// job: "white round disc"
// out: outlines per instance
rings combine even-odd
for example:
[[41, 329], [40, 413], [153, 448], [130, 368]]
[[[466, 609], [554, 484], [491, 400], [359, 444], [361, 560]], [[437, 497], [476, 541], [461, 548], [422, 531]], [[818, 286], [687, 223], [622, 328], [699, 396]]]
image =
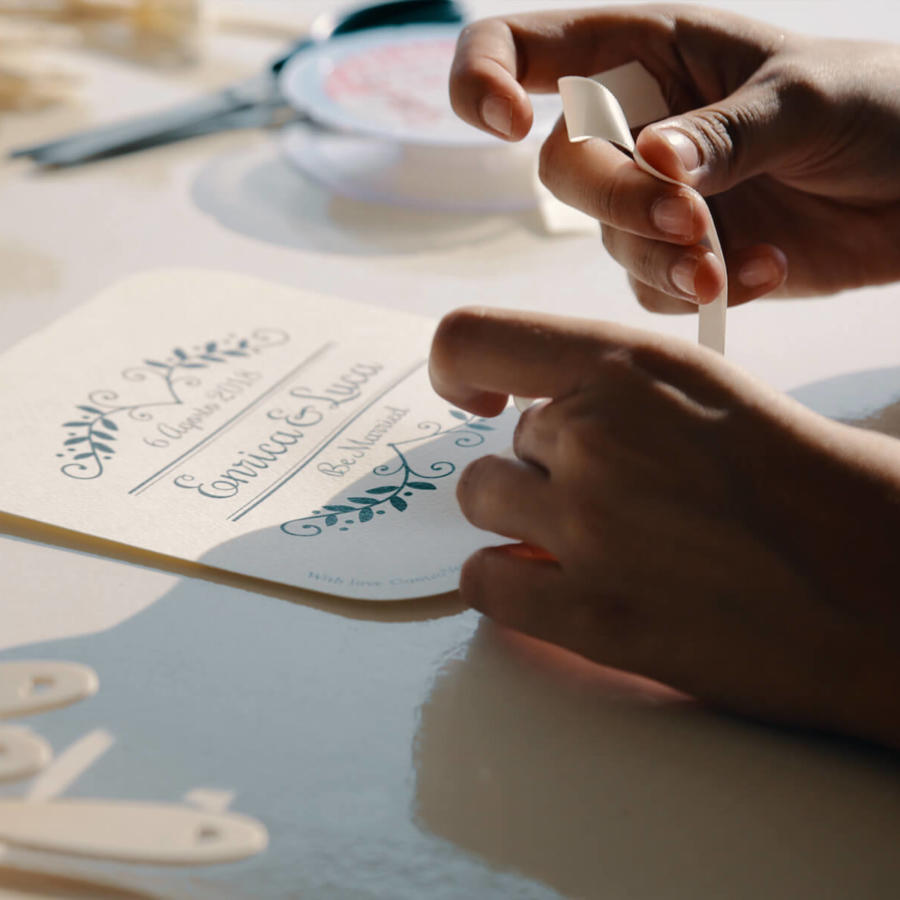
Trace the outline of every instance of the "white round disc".
[[329, 132], [298, 125], [284, 129], [283, 145], [288, 159], [305, 174], [337, 195], [367, 202], [384, 203], [411, 208], [459, 212], [513, 212], [535, 207], [536, 149], [534, 145], [506, 145], [467, 147], [449, 147], [405, 145], [365, 135]]
[[[448, 93], [449, 73], [460, 25], [409, 25], [400, 27], [388, 27], [338, 36], [300, 53], [285, 65], [280, 78], [280, 89], [287, 102], [316, 121], [337, 130], [373, 136], [407, 144], [472, 147], [496, 144], [499, 140], [462, 122], [451, 110]], [[561, 110], [559, 100], [553, 94], [532, 97], [535, 114], [535, 134], [545, 134]]]

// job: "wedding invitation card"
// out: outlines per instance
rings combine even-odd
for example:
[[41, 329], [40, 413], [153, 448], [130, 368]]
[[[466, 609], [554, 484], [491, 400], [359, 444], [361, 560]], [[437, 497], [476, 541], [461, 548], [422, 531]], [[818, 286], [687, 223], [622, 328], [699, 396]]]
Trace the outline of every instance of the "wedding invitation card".
[[431, 391], [426, 360], [435, 324], [429, 319], [294, 290], [230, 273], [167, 269], [139, 275], [119, 284], [0, 356], [0, 464], [6, 474], [0, 489], [1, 511], [211, 566], [345, 597], [384, 600], [426, 596], [456, 589], [461, 564], [473, 550], [501, 539], [468, 525], [457, 508], [454, 487], [464, 466], [479, 455], [508, 449], [516, 417], [514, 410], [488, 421], [453, 408]]

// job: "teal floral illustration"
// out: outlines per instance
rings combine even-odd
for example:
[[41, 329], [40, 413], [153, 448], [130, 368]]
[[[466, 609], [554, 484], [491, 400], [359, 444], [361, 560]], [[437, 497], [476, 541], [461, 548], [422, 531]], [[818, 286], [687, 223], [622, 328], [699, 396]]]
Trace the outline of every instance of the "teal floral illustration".
[[180, 391], [202, 384], [195, 371], [249, 357], [266, 349], [283, 344], [289, 340], [287, 333], [276, 329], [258, 329], [248, 338], [238, 338], [232, 335], [221, 341], [214, 340], [189, 348], [175, 347], [170, 354], [159, 359], [145, 359], [142, 365], [124, 370], [120, 376], [127, 382], [136, 383], [151, 380], [158, 381], [161, 399], [148, 402], [130, 403], [113, 390], [103, 389], [91, 392], [86, 403], [77, 405], [80, 417], [62, 423], [68, 434], [63, 443], [63, 451], [56, 454], [60, 458], [70, 458], [59, 470], [68, 477], [83, 480], [96, 479], [104, 473], [104, 461], [110, 460], [116, 453], [115, 445], [120, 427], [118, 423], [124, 418], [145, 422], [154, 419], [153, 408], [176, 407], [184, 403]]
[[424, 471], [414, 470], [406, 455], [413, 446], [440, 436], [453, 435], [455, 446], [466, 448], [477, 447], [485, 441], [484, 433], [495, 429], [479, 417], [469, 415], [452, 408], [448, 413], [460, 423], [450, 428], [443, 428], [440, 423], [432, 421], [420, 422], [417, 427], [424, 434], [408, 440], [388, 443], [395, 456], [391, 462], [375, 467], [371, 474], [388, 482], [362, 490], [357, 496], [349, 496], [340, 502], [324, 505], [307, 516], [282, 523], [281, 530], [286, 534], [297, 537], [314, 537], [322, 534], [324, 529], [337, 526], [339, 531], [347, 531], [352, 523], [368, 523], [390, 511], [405, 512], [417, 493], [437, 490], [436, 482], [454, 473], [457, 467], [449, 461], [436, 461], [427, 466]]

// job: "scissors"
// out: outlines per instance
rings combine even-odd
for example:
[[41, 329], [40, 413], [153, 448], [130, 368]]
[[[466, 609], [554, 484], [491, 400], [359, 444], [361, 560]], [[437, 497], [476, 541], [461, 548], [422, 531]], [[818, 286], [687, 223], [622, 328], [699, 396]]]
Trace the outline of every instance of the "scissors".
[[51, 141], [11, 151], [12, 158], [29, 158], [40, 165], [60, 167], [116, 155], [226, 129], [269, 126], [307, 117], [288, 106], [281, 94], [278, 83], [279, 74], [287, 62], [295, 56], [336, 36], [379, 27], [423, 23], [455, 23], [464, 21], [464, 14], [456, 0], [392, 0], [386, 2], [354, 8], [344, 12], [320, 14], [312, 23], [308, 35], [270, 63], [258, 75], [230, 85], [216, 92], [162, 111], [83, 131]]

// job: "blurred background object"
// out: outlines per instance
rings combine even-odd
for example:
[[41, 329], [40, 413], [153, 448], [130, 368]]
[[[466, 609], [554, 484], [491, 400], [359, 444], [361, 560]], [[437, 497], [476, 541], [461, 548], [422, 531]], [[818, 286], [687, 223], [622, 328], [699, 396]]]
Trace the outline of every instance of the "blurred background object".
[[53, 63], [52, 49], [70, 44], [78, 37], [73, 30], [61, 25], [24, 21], [2, 15], [0, 19], [0, 110], [24, 110], [40, 108], [69, 99], [73, 96], [78, 80], [77, 75]]
[[32, 24], [51, 23], [67, 26], [85, 47], [125, 56], [155, 65], [181, 65], [195, 61], [198, 52], [201, 18], [201, 0], [0, 0], [0, 27], [11, 22]]

